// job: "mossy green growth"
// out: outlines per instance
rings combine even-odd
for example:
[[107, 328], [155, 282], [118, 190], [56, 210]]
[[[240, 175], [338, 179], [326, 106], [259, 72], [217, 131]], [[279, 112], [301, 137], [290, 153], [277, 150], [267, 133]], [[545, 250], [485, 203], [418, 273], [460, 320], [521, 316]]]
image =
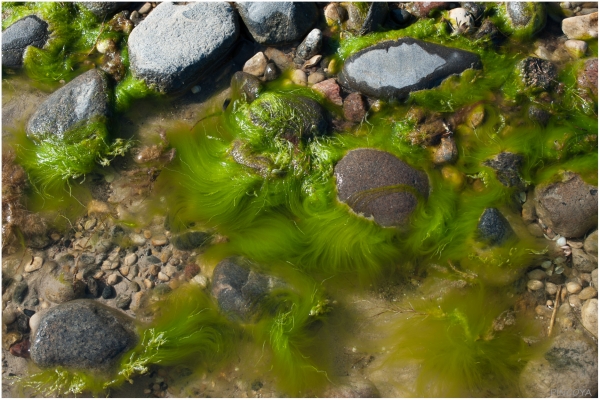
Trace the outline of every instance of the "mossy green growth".
[[[496, 5], [496, 15], [492, 16], [492, 20], [501, 31], [504, 34], [520, 40], [526, 40], [530, 39], [544, 27], [546, 22], [546, 15], [545, 4], [537, 2], [528, 2], [510, 3], [504, 2]], [[515, 10], [511, 12], [507, 8], [512, 6]]]
[[137, 79], [133, 76], [129, 67], [129, 54], [127, 48], [123, 48], [121, 55], [122, 63], [127, 67], [127, 72], [124, 79], [117, 83], [114, 90], [114, 105], [117, 112], [125, 112], [130, 108], [134, 101], [148, 97], [153, 97], [157, 98], [161, 96], [157, 91], [150, 89], [143, 80]]

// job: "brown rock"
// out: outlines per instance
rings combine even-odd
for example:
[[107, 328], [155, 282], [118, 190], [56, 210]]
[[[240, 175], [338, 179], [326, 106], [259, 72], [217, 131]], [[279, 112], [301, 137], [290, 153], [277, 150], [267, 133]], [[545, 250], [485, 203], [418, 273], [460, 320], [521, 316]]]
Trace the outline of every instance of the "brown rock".
[[337, 83], [335, 77], [327, 80], [320, 82], [312, 86], [312, 90], [313, 89], [321, 93], [330, 101], [335, 105], [342, 106], [343, 102], [340, 93], [340, 88]]
[[440, 144], [435, 151], [433, 160], [434, 164], [439, 165], [450, 163], [454, 163], [458, 156], [458, 150], [455, 142], [452, 137], [442, 137]]
[[433, 12], [439, 10], [444, 10], [449, 8], [450, 3], [446, 2], [410, 2], [407, 10], [412, 14], [420, 18], [427, 18]]
[[348, 120], [354, 122], [359, 122], [363, 120], [367, 112], [366, 107], [365, 101], [360, 93], [351, 93], [344, 101], [343, 107], [344, 117]]
[[584, 272], [591, 272], [598, 267], [597, 261], [594, 256], [589, 255], [583, 249], [572, 248], [572, 261], [573, 267], [579, 271]]
[[595, 231], [586, 237], [584, 244], [584, 249], [588, 254], [597, 256], [598, 252], [598, 232], [596, 229]]
[[275, 63], [280, 70], [284, 70], [291, 66], [293, 63], [292, 57], [288, 55], [277, 49], [269, 47], [263, 52], [269, 60]]
[[597, 99], [598, 93], [598, 58], [594, 58], [586, 61], [583, 68], [578, 75], [577, 82], [579, 87], [585, 90], [589, 90]]
[[539, 185], [535, 188], [534, 197], [536, 204], [536, 213], [546, 225], [550, 227], [554, 232], [566, 237], [580, 237], [597, 224], [598, 208], [598, 191], [597, 187], [585, 183], [578, 174], [566, 172], [562, 182]]

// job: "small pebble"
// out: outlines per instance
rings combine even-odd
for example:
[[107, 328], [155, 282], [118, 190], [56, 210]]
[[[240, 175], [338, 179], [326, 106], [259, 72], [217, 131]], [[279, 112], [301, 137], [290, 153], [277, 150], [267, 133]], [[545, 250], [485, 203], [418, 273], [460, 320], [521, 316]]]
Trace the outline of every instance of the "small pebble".
[[118, 296], [117, 297], [115, 303], [118, 308], [122, 309], [126, 309], [131, 303], [131, 295], [129, 294], [123, 293]]
[[570, 306], [574, 308], [581, 308], [581, 301], [577, 295], [570, 295], [568, 299]]
[[554, 264], [559, 265], [564, 264], [566, 262], [566, 258], [561, 256], [554, 259]]
[[5, 325], [9, 325], [15, 321], [17, 317], [17, 312], [14, 310], [5, 310], [2, 314], [2, 321]]
[[45, 301], [43, 301], [40, 306], [42, 309], [46, 309], [49, 308], [50, 304]]
[[97, 272], [93, 275], [94, 280], [95, 279], [99, 279], [102, 278], [105, 274], [105, 272], [103, 271], [99, 271]]
[[164, 273], [162, 271], [158, 273], [158, 279], [164, 282], [166, 282], [170, 280], [169, 276]]
[[192, 94], [196, 94], [200, 92], [201, 90], [201, 86], [197, 85], [196, 85], [191, 88], [191, 90]]
[[90, 230], [94, 229], [97, 223], [97, 219], [93, 218], [88, 220], [87, 220], [84, 225], [84, 229], [86, 230]]
[[131, 266], [135, 264], [137, 262], [138, 258], [136, 254], [135, 253], [131, 253], [126, 256], [124, 260], [124, 264], [127, 266]]
[[547, 260], [543, 262], [542, 262], [541, 266], [543, 267], [541, 268], [547, 269], [551, 268], [553, 264], [552, 265], [552, 261], [548, 260]]
[[149, 13], [152, 9], [152, 4], [148, 2], [147, 2], [137, 11], [141, 14], [145, 14]]
[[541, 281], [537, 280], [529, 280], [527, 284], [528, 289], [534, 291], [542, 289], [544, 286], [544, 285]]
[[598, 293], [596, 289], [590, 286], [589, 286], [585, 288], [579, 293], [579, 299], [583, 301], [583, 300], [587, 300], [596, 297]]
[[552, 307], [554, 303], [553, 302], [552, 300], [548, 300], [547, 299], [546, 304], [548, 307]]
[[41, 317], [41, 313], [37, 313], [32, 316], [31, 317], [29, 321], [29, 325], [32, 333], [34, 333], [37, 329], [39, 325]]
[[146, 239], [143, 235], [134, 233], [130, 235], [130, 238], [133, 244], [137, 246], [141, 246], [145, 245], [146, 241]]
[[528, 273], [528, 277], [532, 280], [542, 280], [546, 278], [546, 274], [545, 271], [538, 269], [534, 269], [536, 270], [533, 270]]
[[16, 274], [14, 277], [14, 281], [17, 282], [21, 282], [23, 280], [23, 276], [19, 274]]
[[147, 279], [144, 279], [143, 283], [146, 288], [147, 289], [151, 289], [154, 285], [154, 284], [151, 280]]
[[119, 267], [119, 271], [123, 276], [127, 276], [129, 275], [130, 267], [125, 265], [120, 268]]
[[106, 286], [105, 286], [102, 292], [102, 297], [103, 299], [107, 299], [111, 297], [113, 292], [112, 287], [108, 285]]
[[149, 267], [149, 272], [152, 276], [156, 276], [159, 274], [160, 270], [160, 266], [155, 264], [154, 264]]
[[154, 238], [152, 238], [151, 243], [154, 246], [163, 246], [167, 244], [168, 242], [167, 238], [163, 235], [164, 236], [158, 236]]
[[557, 292], [558, 288], [556, 284], [550, 282], [546, 282], [545, 286], [546, 290], [546, 294], [547, 293], [550, 295], [555, 295]]
[[575, 282], [570, 282], [566, 284], [567, 291], [572, 294], [576, 294], [580, 292], [582, 289], [581, 285], [579, 283]]
[[322, 57], [321, 55], [316, 55], [312, 57], [309, 60], [304, 63], [303, 68], [308, 68], [312, 67], [316, 65], [321, 61]]
[[565, 246], [567, 243], [566, 238], [561, 236], [562, 237], [559, 237], [556, 241], [559, 246]]
[[24, 270], [29, 273], [38, 270], [42, 267], [44, 260], [42, 257], [34, 257], [32, 261], [25, 266]]
[[206, 288], [208, 284], [208, 278], [200, 274], [198, 274], [192, 278], [191, 282], [196, 284], [202, 288]]
[[152, 232], [149, 230], [145, 230], [143, 231], [143, 235], [146, 239], [150, 239], [152, 236]]
[[293, 83], [302, 86], [306, 86], [307, 84], [307, 76], [305, 72], [300, 69], [295, 69], [292, 74], [291, 79]]
[[107, 279], [108, 286], [109, 285], [113, 286], [116, 285], [119, 281], [119, 275], [115, 273], [112, 273]]
[[131, 281], [129, 285], [129, 287], [132, 292], [136, 292], [140, 291], [140, 287], [138, 283], [134, 281]]

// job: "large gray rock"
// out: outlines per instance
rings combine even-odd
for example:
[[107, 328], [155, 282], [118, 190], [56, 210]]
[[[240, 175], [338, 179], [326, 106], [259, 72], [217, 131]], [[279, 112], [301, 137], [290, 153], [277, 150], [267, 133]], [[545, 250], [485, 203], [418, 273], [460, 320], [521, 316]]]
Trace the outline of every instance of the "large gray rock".
[[117, 11], [129, 5], [129, 2], [89, 2], [78, 2], [77, 4], [91, 12], [99, 18], [103, 18], [109, 16], [113, 14]]
[[113, 366], [122, 354], [136, 344], [137, 338], [133, 322], [130, 318], [96, 301], [81, 299], [61, 304], [49, 310], [42, 316], [35, 334], [32, 338], [30, 352], [31, 358], [40, 368], [50, 368], [60, 366], [67, 368], [91, 370], [105, 370]]
[[41, 134], [51, 133], [63, 139], [64, 133], [89, 121], [94, 119], [107, 117], [109, 113], [109, 93], [106, 75], [100, 71], [93, 69], [79, 76], [49, 96], [38, 108], [29, 120], [27, 127], [27, 135], [33, 139], [40, 139]]
[[492, 245], [500, 245], [515, 233], [514, 232], [505, 217], [501, 214], [499, 210], [495, 208], [486, 208], [481, 216], [477, 226], [478, 234], [478, 239]]
[[481, 64], [478, 56], [472, 53], [410, 38], [402, 38], [395, 41], [387, 41], [364, 49], [351, 56], [346, 60], [341, 76], [342, 83], [347, 86], [368, 96], [379, 98], [405, 98], [412, 92], [435, 87], [450, 75], [459, 74], [469, 68], [480, 68]]
[[311, 29], [318, 19], [318, 14], [316, 6], [310, 2], [244, 2], [237, 4], [237, 8], [245, 24], [253, 38], [259, 43], [269, 45], [281, 45], [293, 42], [302, 39], [307, 32]]
[[584, 182], [579, 175], [567, 171], [564, 176], [562, 182], [539, 185], [535, 188], [534, 199], [536, 206], [536, 213], [541, 220], [555, 232], [566, 237], [581, 237], [589, 230], [597, 225], [598, 207], [598, 188]]
[[520, 385], [523, 397], [596, 397], [598, 390], [598, 353], [597, 346], [578, 331], [567, 331], [555, 337], [549, 349], [542, 355], [528, 363], [521, 374]]
[[400, 226], [406, 223], [410, 215], [421, 199], [427, 199], [429, 192], [429, 182], [426, 174], [413, 168], [388, 152], [372, 149], [358, 149], [348, 152], [337, 164], [334, 171], [337, 183], [338, 196], [341, 201], [347, 204], [357, 213], [362, 214], [366, 217], [373, 217], [376, 222], [383, 226]]
[[131, 71], [136, 78], [142, 79], [150, 86], [161, 92], [167, 93], [180, 90], [202, 77], [217, 65], [219, 61], [228, 54], [237, 38], [239, 33], [236, 13], [227, 2], [193, 2], [182, 5], [170, 2], [162, 2], [132, 32], [128, 40]]
[[48, 28], [48, 24], [34, 15], [29, 15], [15, 22], [2, 32], [2, 67], [15, 68], [21, 67], [23, 63], [23, 57], [26, 47], [31, 46], [42, 48], [45, 44], [49, 35]]
[[240, 257], [230, 257], [218, 263], [213, 273], [211, 293], [216, 300], [221, 310], [233, 319], [245, 320], [249, 320], [256, 311], [262, 299], [268, 294], [269, 288], [269, 278], [254, 271], [250, 262]]

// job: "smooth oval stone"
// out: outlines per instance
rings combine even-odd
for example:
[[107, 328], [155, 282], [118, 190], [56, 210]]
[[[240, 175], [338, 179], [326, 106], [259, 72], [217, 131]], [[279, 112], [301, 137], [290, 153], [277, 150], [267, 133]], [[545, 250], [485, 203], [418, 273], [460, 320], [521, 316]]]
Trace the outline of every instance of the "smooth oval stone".
[[177, 91], [199, 79], [207, 72], [216, 66], [220, 60], [228, 54], [239, 33], [236, 14], [231, 6], [224, 2], [192, 2], [184, 5], [170, 2], [162, 2], [131, 33], [128, 40], [131, 68], [133, 74], [137, 79], [142, 79], [150, 86], [164, 93]]
[[49, 310], [43, 315], [33, 338], [30, 352], [31, 358], [40, 368], [50, 368], [60, 366], [68, 368], [94, 370], [103, 370], [112, 366], [118, 359], [120, 355], [135, 345], [137, 339], [133, 322], [129, 317], [93, 300], [82, 299], [61, 304]]
[[429, 183], [427, 175], [423, 172], [415, 169], [388, 152], [372, 149], [357, 149], [349, 152], [339, 161], [334, 170], [336, 178], [339, 199], [350, 206], [352, 210], [367, 217], [373, 217], [376, 222], [383, 226], [401, 226], [406, 222], [421, 198], [427, 199], [429, 192]]
[[412, 92], [437, 86], [450, 75], [459, 74], [469, 68], [481, 68], [480, 58], [476, 54], [460, 50], [446, 47], [410, 38], [402, 38], [395, 41], [387, 41], [364, 49], [350, 56], [346, 61], [340, 78], [344, 85], [354, 90], [375, 98], [397, 98], [402, 99]]
[[23, 57], [26, 47], [31, 46], [42, 48], [45, 44], [49, 36], [48, 29], [48, 24], [34, 15], [29, 15], [15, 22], [2, 32], [2, 67], [17, 68], [22, 66], [23, 62]]

